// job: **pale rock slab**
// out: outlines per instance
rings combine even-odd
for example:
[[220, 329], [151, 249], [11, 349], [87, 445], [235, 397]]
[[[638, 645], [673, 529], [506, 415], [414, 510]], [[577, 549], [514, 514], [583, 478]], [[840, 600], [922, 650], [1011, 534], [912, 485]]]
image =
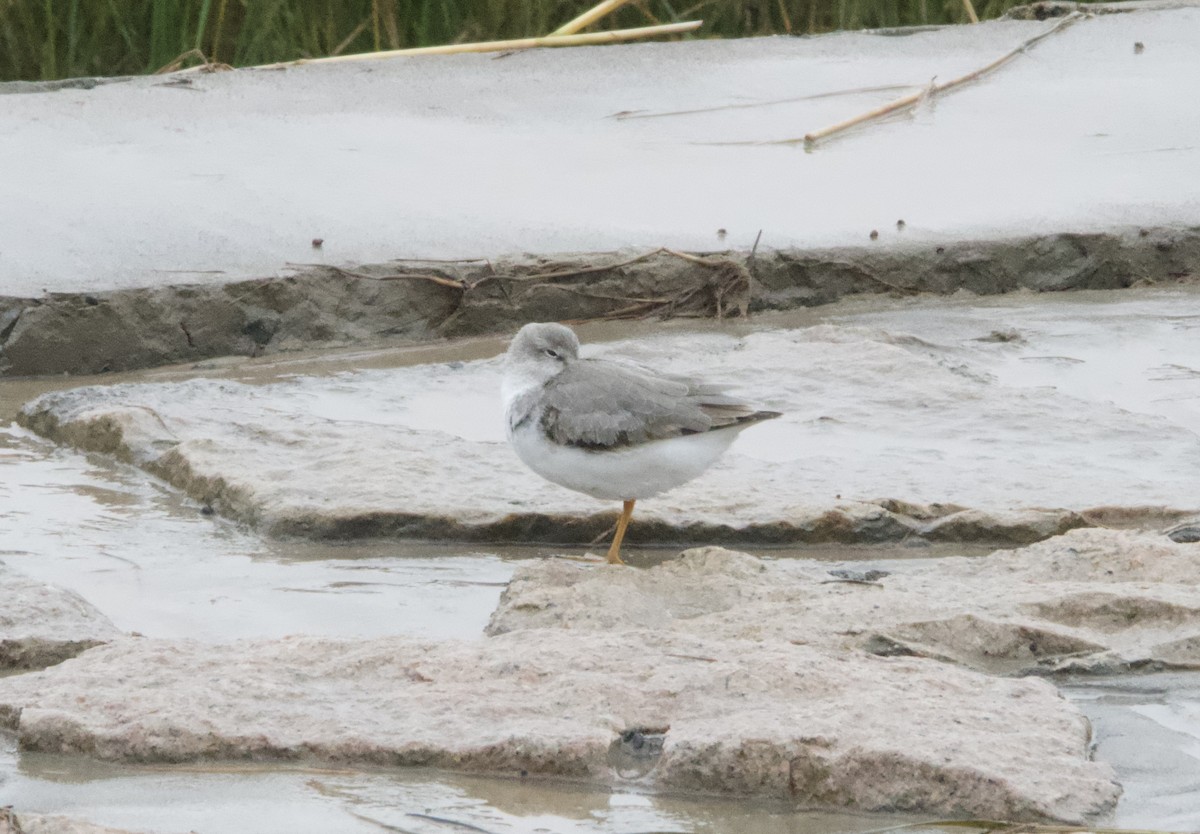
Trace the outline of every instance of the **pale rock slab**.
[[300, 760], [388, 766], [428, 766], [498, 774], [549, 776], [647, 789], [732, 793], [792, 800], [802, 805], [1013, 819], [1083, 820], [1111, 809], [1119, 793], [1109, 766], [1088, 760], [1090, 726], [1077, 710], [1041, 679], [999, 679], [924, 659], [849, 654], [781, 641], [712, 640], [669, 631], [631, 630], [618, 632], [531, 630], [477, 641], [432, 643], [396, 638], [351, 641], [301, 637], [215, 646], [188, 641], [129, 639], [106, 645], [44, 672], [0, 680], [0, 714], [26, 749], [138, 762], [181, 762], [208, 759]]
[[126, 829], [118, 829], [60, 815], [21, 814], [12, 816], [17, 820], [15, 828], [10, 818], [8, 822], [9, 830], [4, 829], [5, 820], [0, 816], [0, 834], [137, 834]]
[[[1159, 386], [1128, 408], [1112, 402], [1111, 384], [1080, 385], [1080, 366], [1115, 362], [1119, 351], [1086, 325], [1071, 350], [1088, 350], [1089, 362], [1046, 363], [1045, 352], [1066, 350], [1051, 331], [1035, 337], [1031, 324], [1028, 357], [974, 338], [984, 325], [957, 323], [964, 336], [944, 345], [905, 333], [903, 317], [886, 328], [825, 324], [805, 328], [713, 334], [679, 333], [584, 350], [593, 354], [619, 353], [669, 372], [734, 382], [738, 393], [785, 416], [747, 431], [708, 473], [676, 490], [639, 504], [630, 543], [661, 541], [714, 544], [902, 541], [908, 539], [1024, 544], [1124, 514], [1126, 524], [1159, 525], [1188, 514], [1200, 458], [1195, 436], [1200, 414], [1164, 412], [1176, 389]], [[502, 364], [495, 359], [292, 378], [264, 385], [212, 379], [93, 387], [50, 393], [28, 404], [19, 417], [24, 425], [59, 442], [116, 455], [159, 475], [199, 501], [270, 534], [332, 539], [383, 536], [531, 542], [589, 542], [610, 527], [616, 507], [546, 483], [523, 467], [505, 443], [498, 391]], [[1122, 323], [1136, 334], [1184, 302], [1166, 296], [1136, 307]], [[1196, 350], [1150, 331], [1145, 336], [1182, 363]], [[1038, 385], [1024, 384], [1032, 366], [1039, 368]], [[1037, 317], [1023, 307], [1002, 316]], [[921, 311], [908, 311], [908, 324], [920, 324]], [[1087, 322], [1087, 306], [1072, 313]]]
[[36, 581], [0, 561], [0, 669], [37, 669], [58, 663], [87, 649], [121, 636], [121, 632], [100, 612], [75, 592]]
[[1200, 546], [1174, 543], [1164, 535], [1110, 530], [1076, 530], [1034, 545], [981, 558], [942, 558], [934, 564], [897, 564], [892, 573], [870, 582], [842, 580], [830, 574], [828, 562], [772, 562], [718, 548], [699, 548], [649, 570], [597, 571], [567, 561], [549, 561], [520, 568], [505, 591], [488, 627], [489, 634], [528, 633], [529, 629], [599, 630], [647, 629], [700, 636], [718, 634], [731, 639], [788, 641], [837, 651], [862, 650], [879, 655], [921, 655], [995, 674], [1046, 674], [1065, 671], [1105, 673], [1133, 670], [1200, 667]]

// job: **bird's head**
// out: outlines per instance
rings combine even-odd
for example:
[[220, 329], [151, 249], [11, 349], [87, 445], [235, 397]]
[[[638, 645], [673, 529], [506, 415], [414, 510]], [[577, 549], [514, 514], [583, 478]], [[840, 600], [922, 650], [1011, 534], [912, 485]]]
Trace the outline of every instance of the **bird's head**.
[[569, 362], [578, 358], [579, 342], [574, 332], [566, 326], [555, 323], [531, 323], [522, 327], [510, 344], [506, 356], [506, 361], [510, 366], [516, 364], [541, 366], [556, 375]]
[[574, 332], [568, 327], [555, 323], [531, 323], [522, 327], [510, 344], [505, 357], [505, 386], [507, 390], [527, 389], [544, 385], [564, 370], [568, 364], [578, 358], [579, 342]]

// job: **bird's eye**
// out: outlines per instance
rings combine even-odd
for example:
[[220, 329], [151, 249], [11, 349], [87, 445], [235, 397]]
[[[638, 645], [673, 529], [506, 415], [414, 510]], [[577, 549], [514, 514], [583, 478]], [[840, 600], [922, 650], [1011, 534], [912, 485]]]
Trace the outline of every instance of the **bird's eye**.
[[546, 355], [552, 358], [559, 358], [559, 353], [552, 349], [547, 348], [543, 351]]

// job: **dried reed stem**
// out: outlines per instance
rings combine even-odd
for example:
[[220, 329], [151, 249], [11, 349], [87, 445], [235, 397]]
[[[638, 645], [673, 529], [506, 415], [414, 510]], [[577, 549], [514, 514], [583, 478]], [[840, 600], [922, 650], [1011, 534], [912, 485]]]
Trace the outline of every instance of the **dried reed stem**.
[[1062, 30], [1085, 16], [1079, 12], [1073, 12], [1045, 31], [1027, 40], [1011, 51], [981, 68], [942, 84], [932, 84], [918, 92], [903, 97], [892, 102], [826, 128], [806, 134], [803, 138], [769, 142], [764, 144], [796, 144], [803, 142], [810, 149], [818, 142], [856, 126], [911, 107], [924, 98], [946, 92], [956, 87], [977, 79], [995, 70], [1043, 39]]
[[554, 37], [574, 34], [613, 12], [630, 1], [628, 0], [604, 0], [597, 5], [550, 33], [550, 36]]
[[583, 34], [543, 36], [509, 40], [479, 42], [403, 49], [306, 59], [263, 65], [257, 68], [267, 69], [308, 64], [344, 62], [381, 59], [403, 56], [456, 54], [461, 53], [506, 51], [535, 48], [606, 44], [665, 35], [680, 34], [697, 30], [704, 21], [697, 20], [663, 25]]

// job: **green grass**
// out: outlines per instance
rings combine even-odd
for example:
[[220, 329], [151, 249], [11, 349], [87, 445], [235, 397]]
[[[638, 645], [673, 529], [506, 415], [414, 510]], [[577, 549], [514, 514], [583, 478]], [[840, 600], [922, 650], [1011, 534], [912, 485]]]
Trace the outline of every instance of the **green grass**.
[[[136, 74], [157, 71], [192, 49], [212, 60], [238, 66], [333, 54], [546, 34], [592, 5], [586, 0], [235, 0], [0, 0], [0, 80], [44, 80], [83, 76]], [[700, 18], [706, 20], [700, 36], [732, 37], [778, 33], [801, 34], [868, 27], [963, 22], [962, 0], [637, 0], [599, 24], [601, 28], [622, 28]], [[976, 0], [980, 16], [996, 16], [1021, 0]]]

